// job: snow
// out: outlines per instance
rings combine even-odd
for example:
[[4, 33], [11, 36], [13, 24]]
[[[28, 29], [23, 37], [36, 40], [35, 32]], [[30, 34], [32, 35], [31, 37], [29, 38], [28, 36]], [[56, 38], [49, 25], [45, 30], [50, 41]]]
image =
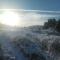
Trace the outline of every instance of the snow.
[[[51, 29], [47, 29], [46, 31], [46, 29], [42, 29], [42, 26], [41, 28], [37, 26], [38, 27], [32, 27], [22, 28], [18, 30], [9, 31], [7, 30], [1, 33], [0, 34], [0, 40], [3, 46], [4, 53], [5, 52], [9, 54], [12, 52], [12, 55], [10, 55], [16, 58], [16, 60], [30, 60], [26, 58], [28, 57], [25, 57], [25, 55], [30, 54], [30, 55], [34, 53], [39, 55], [41, 58], [41, 55], [47, 59], [45, 60], [54, 60], [52, 59], [56, 60], [60, 60], [60, 57], [59, 59], [60, 56], [55, 56], [57, 55], [51, 54], [50, 49], [51, 44], [56, 40], [60, 40], [60, 34], [57, 32]], [[47, 42], [47, 47], [48, 49], [47, 50], [43, 49], [42, 50], [42, 45], [44, 48], [44, 44], [43, 46], [42, 43], [43, 41], [46, 45]]]
[[3, 33], [4, 34], [0, 36], [0, 41], [2, 45], [2, 49], [4, 50], [4, 56], [7, 56], [5, 57], [9, 56], [10, 59], [13, 59], [14, 57], [14, 60], [27, 60], [24, 56], [18, 49], [14, 48], [13, 43], [12, 45], [11, 41], [10, 37], [9, 37]]

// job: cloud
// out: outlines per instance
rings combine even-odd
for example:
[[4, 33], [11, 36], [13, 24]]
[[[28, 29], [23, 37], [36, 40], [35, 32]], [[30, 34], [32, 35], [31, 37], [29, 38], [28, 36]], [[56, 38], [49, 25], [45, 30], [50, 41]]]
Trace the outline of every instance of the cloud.
[[19, 23], [20, 21], [20, 26], [25, 26], [38, 25], [43, 25], [46, 20], [47, 22], [47, 19], [52, 18], [59, 18], [60, 16], [60, 11], [49, 11], [37, 10], [30, 10], [18, 9], [0, 9], [0, 11], [5, 10], [12, 10], [13, 12], [17, 12], [19, 15], [20, 19]]
[[60, 16], [58, 15], [54, 15], [42, 14], [34, 12], [29, 12], [23, 13], [25, 12], [21, 13], [20, 14], [21, 20], [20, 21], [22, 22], [21, 25], [24, 26], [37, 25], [43, 25], [46, 20], [47, 22], [47, 19], [51, 18], [55, 18]]
[[30, 10], [18, 9], [18, 11], [23, 11], [34, 12], [38, 12], [49, 13], [56, 13], [60, 14], [60, 11], [53, 11], [41, 10]]
[[19, 9], [0, 9], [1, 10], [9, 10], [18, 11], [29, 12], [39, 12], [50, 13], [56, 13], [60, 14], [60, 11], [55, 11], [43, 10], [31, 10]]

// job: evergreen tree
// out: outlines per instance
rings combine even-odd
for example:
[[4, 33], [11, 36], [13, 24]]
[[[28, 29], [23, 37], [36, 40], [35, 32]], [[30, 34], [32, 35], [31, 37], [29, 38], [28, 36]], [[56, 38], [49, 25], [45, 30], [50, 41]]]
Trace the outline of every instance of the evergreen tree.
[[57, 22], [56, 29], [59, 33], [60, 31], [60, 18]]

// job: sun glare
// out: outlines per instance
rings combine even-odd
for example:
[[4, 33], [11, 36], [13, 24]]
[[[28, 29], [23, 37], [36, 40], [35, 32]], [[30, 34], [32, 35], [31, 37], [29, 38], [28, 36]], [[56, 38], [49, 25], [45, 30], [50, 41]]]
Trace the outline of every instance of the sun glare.
[[12, 26], [17, 26], [19, 23], [19, 19], [20, 19], [18, 14], [14, 12], [6, 10], [6, 12], [5, 10], [1, 16], [2, 21], [0, 21], [4, 24]]

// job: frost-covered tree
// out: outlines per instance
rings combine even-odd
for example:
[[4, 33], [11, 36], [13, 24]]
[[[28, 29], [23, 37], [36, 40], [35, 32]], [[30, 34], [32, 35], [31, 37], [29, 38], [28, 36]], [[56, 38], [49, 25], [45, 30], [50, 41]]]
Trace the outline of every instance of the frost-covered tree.
[[56, 29], [59, 33], [60, 31], [60, 18], [57, 22]]
[[47, 28], [55, 28], [56, 24], [56, 19], [52, 18], [54, 19], [48, 19], [48, 22], [45, 22], [44, 26]]
[[0, 43], [0, 60], [3, 60], [3, 54], [2, 45]]

